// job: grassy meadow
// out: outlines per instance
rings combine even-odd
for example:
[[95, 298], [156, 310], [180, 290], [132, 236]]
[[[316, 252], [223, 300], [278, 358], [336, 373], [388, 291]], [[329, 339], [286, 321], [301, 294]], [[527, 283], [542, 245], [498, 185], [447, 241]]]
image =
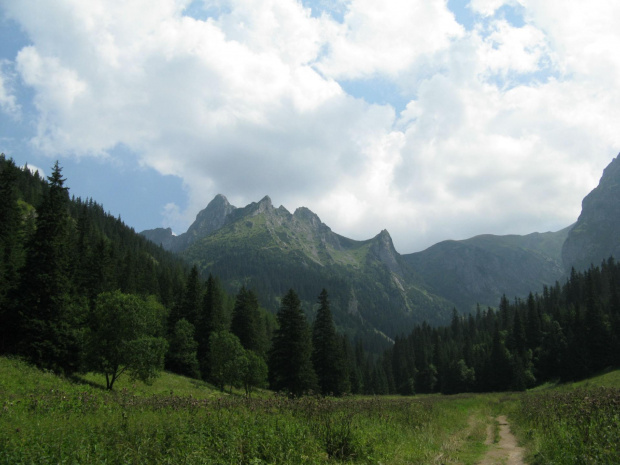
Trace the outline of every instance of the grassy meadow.
[[527, 447], [529, 463], [618, 463], [620, 376], [616, 371], [575, 386], [547, 387], [523, 394], [468, 394], [449, 396], [317, 398], [290, 399], [262, 391], [248, 400], [239, 393], [222, 394], [210, 385], [165, 373], [151, 387], [122, 377], [113, 392], [105, 391], [103, 378], [92, 375], [67, 380], [31, 367], [18, 360], [0, 357], [0, 464], [86, 464], [90, 463], [123, 464], [310, 464], [333, 463], [404, 464], [475, 464], [485, 455], [487, 427], [499, 413], [507, 415], [519, 439]]

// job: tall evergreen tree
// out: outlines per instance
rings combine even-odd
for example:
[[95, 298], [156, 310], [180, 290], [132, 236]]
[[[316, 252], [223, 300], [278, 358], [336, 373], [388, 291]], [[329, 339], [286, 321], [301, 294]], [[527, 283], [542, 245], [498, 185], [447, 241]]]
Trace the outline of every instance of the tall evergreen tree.
[[317, 382], [311, 359], [312, 349], [310, 331], [297, 294], [292, 289], [282, 298], [280, 310], [277, 315], [279, 327], [275, 332], [269, 357], [269, 374], [271, 388], [277, 391], [284, 391], [293, 396], [301, 395], [317, 388]]
[[191, 269], [187, 279], [182, 299], [171, 314], [170, 317], [170, 328], [173, 329], [177, 321], [184, 319], [196, 327], [202, 299], [202, 290], [197, 266], [195, 264]]
[[202, 375], [205, 380], [210, 372], [209, 362], [210, 337], [214, 332], [228, 331], [230, 326], [228, 318], [226, 314], [224, 302], [224, 292], [218, 279], [210, 274], [206, 283], [206, 290], [204, 294], [196, 329], [197, 355]]
[[0, 353], [14, 351], [19, 333], [18, 326], [17, 310], [14, 304], [15, 297], [14, 293], [19, 283], [20, 276], [19, 271], [23, 263], [24, 256], [23, 247], [23, 231], [20, 211], [18, 203], [17, 176], [18, 169], [12, 160], [5, 160], [4, 154], [0, 154], [0, 274], [0, 322]]
[[345, 361], [342, 345], [336, 332], [331, 313], [327, 291], [324, 288], [319, 296], [319, 308], [312, 329], [312, 358], [313, 366], [317, 376], [320, 390], [323, 395], [342, 395], [350, 390], [348, 367]]
[[266, 344], [265, 327], [264, 322], [260, 315], [258, 299], [254, 291], [246, 289], [244, 285], [237, 294], [233, 311], [231, 325], [231, 332], [237, 336], [245, 350], [251, 350], [262, 356], [265, 356]]
[[84, 316], [84, 309], [78, 300], [72, 300], [71, 278], [69, 274], [69, 264], [68, 242], [69, 232], [68, 195], [58, 162], [57, 161], [49, 178], [49, 189], [37, 211], [36, 230], [27, 247], [28, 254], [19, 293], [23, 298], [20, 304], [23, 335], [22, 342], [22, 349], [25, 356], [39, 366], [59, 372], [71, 373], [79, 368], [80, 341], [79, 334], [80, 325]]

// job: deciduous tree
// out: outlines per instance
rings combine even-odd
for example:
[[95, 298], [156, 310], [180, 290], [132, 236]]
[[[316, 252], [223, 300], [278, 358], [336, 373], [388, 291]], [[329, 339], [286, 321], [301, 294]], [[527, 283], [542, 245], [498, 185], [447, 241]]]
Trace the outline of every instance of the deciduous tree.
[[125, 372], [133, 379], [137, 379], [147, 383], [152, 381], [164, 367], [164, 359], [168, 346], [163, 334], [167, 310], [152, 297], [144, 298], [115, 291], [102, 293], [97, 298], [90, 320], [91, 331], [88, 340], [88, 366], [91, 370], [105, 375], [107, 389], [112, 389], [115, 382]]

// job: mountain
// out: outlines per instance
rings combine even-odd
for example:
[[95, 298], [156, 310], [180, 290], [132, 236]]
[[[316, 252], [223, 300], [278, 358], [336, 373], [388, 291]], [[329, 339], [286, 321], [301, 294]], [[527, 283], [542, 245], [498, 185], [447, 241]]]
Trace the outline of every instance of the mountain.
[[157, 244], [161, 244], [163, 248], [172, 252], [179, 252], [184, 250], [191, 244], [198, 239], [207, 235], [223, 226], [229, 214], [233, 212], [236, 208], [229, 203], [225, 196], [221, 195], [217, 195], [207, 206], [206, 208], [199, 212], [194, 222], [189, 228], [187, 232], [176, 237], [170, 228], [158, 228], [151, 230], [142, 231], [141, 234], [148, 239]]
[[220, 194], [197, 217], [196, 221], [187, 232], [177, 238], [165, 230], [152, 230], [141, 233], [147, 237], [156, 239], [165, 248], [176, 251], [205, 271], [218, 276], [230, 291], [236, 292], [242, 284], [256, 289], [263, 306], [274, 311], [279, 307], [279, 298], [291, 288], [295, 289], [308, 309], [312, 309], [322, 288], [328, 289], [334, 318], [339, 327], [352, 334], [366, 333], [366, 338], [385, 342], [424, 320], [437, 324], [448, 322], [452, 305], [446, 300], [427, 292], [420, 279], [405, 263], [395, 249], [389, 233], [385, 230], [367, 241], [356, 241], [334, 233], [314, 212], [302, 206], [291, 213], [282, 206], [275, 208], [268, 196], [243, 208], [231, 207]]
[[447, 322], [454, 306], [462, 312], [472, 311], [477, 305], [497, 306], [502, 295], [524, 297], [531, 291], [538, 292], [543, 284], [552, 285], [564, 275], [561, 257], [561, 248], [570, 228], [555, 232], [502, 236], [484, 235], [461, 241], [444, 241], [418, 253], [401, 255], [395, 249], [389, 233], [385, 230], [367, 241], [356, 241], [334, 233], [315, 213], [302, 206], [292, 214], [282, 206], [275, 208], [268, 196], [243, 208], [235, 208], [221, 195], [217, 195], [201, 213], [185, 234], [174, 236], [170, 230], [159, 229], [142, 232], [145, 236], [197, 264], [204, 271], [218, 276], [233, 294], [242, 285], [255, 288], [264, 307], [276, 312], [280, 297], [291, 288], [295, 288], [310, 309], [322, 287], [328, 288], [337, 324], [355, 334], [361, 331], [372, 332], [392, 338], [417, 323], [441, 324]]
[[606, 167], [600, 180], [599, 185], [584, 198], [582, 204], [582, 211], [574, 227], [570, 232], [562, 248], [562, 259], [565, 267], [568, 271], [573, 267], [578, 271], [588, 268], [591, 264], [598, 265], [604, 260], [612, 256], [620, 259], [620, 154]]
[[199, 266], [202, 270], [219, 276], [231, 292], [236, 292], [241, 285], [255, 288], [263, 306], [274, 311], [279, 307], [279, 298], [291, 288], [295, 289], [310, 309], [323, 286], [329, 290], [336, 324], [353, 334], [363, 332], [392, 338], [418, 323], [442, 324], [449, 320], [453, 306], [464, 312], [474, 309], [477, 303], [486, 306], [497, 306], [502, 295], [525, 297], [531, 290], [538, 291], [542, 284], [552, 284], [564, 274], [559, 253], [568, 229], [553, 233], [536, 233], [525, 236], [480, 236], [463, 241], [444, 241], [420, 253], [401, 255], [395, 250], [390, 234], [385, 229], [373, 238], [365, 241], [356, 241], [334, 233], [315, 213], [304, 207], [299, 208], [292, 214], [282, 206], [275, 208], [268, 196], [241, 209], [231, 206], [223, 195], [217, 195], [199, 215], [187, 232], [177, 237], [168, 230], [158, 229], [141, 233]]
[[199, 215], [187, 232], [177, 237], [168, 229], [144, 231], [143, 235], [199, 265], [204, 272], [210, 272], [220, 277], [232, 293], [244, 284], [257, 290], [265, 307], [274, 311], [279, 307], [279, 297], [294, 287], [310, 311], [323, 286], [329, 291], [337, 324], [352, 334], [362, 332], [386, 339], [405, 332], [414, 324], [424, 321], [434, 324], [446, 323], [453, 307], [464, 313], [471, 311], [478, 305], [496, 307], [501, 296], [525, 298], [531, 292], [540, 292], [543, 285], [552, 285], [564, 278], [571, 266], [582, 269], [620, 252], [620, 156], [605, 169], [599, 185], [583, 200], [583, 209], [577, 223], [559, 231], [506, 236], [482, 235], [459, 241], [443, 241], [421, 252], [401, 255], [396, 251], [388, 232], [384, 230], [372, 239], [357, 241], [336, 234], [309, 209], [301, 207], [292, 214], [283, 207], [275, 208], [268, 196], [241, 209], [230, 205], [224, 196], [217, 195]]
[[473, 310], [477, 304], [484, 306], [497, 306], [502, 295], [524, 297], [530, 292], [538, 292], [543, 285], [552, 285], [563, 277], [565, 273], [561, 258], [562, 245], [570, 231], [570, 227], [557, 232], [533, 233], [525, 236], [513, 235], [498, 236], [494, 235], [482, 235], [460, 241], [444, 241], [434, 245], [424, 251], [403, 256], [404, 261], [422, 276], [430, 291], [451, 301], [462, 311]]
[[391, 338], [412, 325], [425, 319], [437, 324], [448, 320], [450, 305], [445, 300], [428, 294], [420, 285], [420, 281], [402, 261], [387, 231], [383, 231], [373, 238], [365, 241], [355, 241], [336, 234], [313, 212], [301, 206], [292, 214], [283, 207], [275, 208], [268, 196], [260, 201], [235, 210], [229, 214], [221, 228], [194, 242], [182, 252], [182, 256], [215, 274], [233, 289], [245, 284], [256, 289], [265, 307], [275, 311], [279, 306], [279, 298], [290, 288], [295, 289], [310, 308], [324, 286], [330, 294], [333, 314], [337, 324], [353, 333], [361, 331]]

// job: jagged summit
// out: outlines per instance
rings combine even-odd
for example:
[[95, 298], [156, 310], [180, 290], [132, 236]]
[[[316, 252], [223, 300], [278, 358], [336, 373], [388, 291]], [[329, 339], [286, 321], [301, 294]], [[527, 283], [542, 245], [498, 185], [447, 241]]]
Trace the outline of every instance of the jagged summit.
[[[227, 225], [231, 225], [243, 218], [249, 218], [264, 215], [272, 226], [286, 224], [293, 221], [288, 227], [299, 232], [300, 228], [305, 228], [304, 239], [311, 242], [317, 240], [325, 247], [329, 246], [335, 249], [342, 249], [342, 242], [348, 243], [350, 240], [336, 234], [320, 220], [319, 216], [306, 207], [298, 207], [292, 215], [283, 205], [275, 209], [269, 195], [265, 195], [260, 201], [251, 203], [241, 208], [231, 205], [226, 197], [221, 194], [217, 194], [204, 209], [197, 214], [196, 219], [185, 233], [175, 236], [170, 229], [158, 228], [144, 231], [140, 233], [154, 242], [162, 245], [165, 249], [175, 252], [180, 252], [186, 249], [195, 242], [221, 229]], [[388, 249], [393, 249], [393, 244], [388, 232], [384, 230], [374, 239], [386, 236], [389, 243]]]
[[[214, 198], [206, 207], [197, 214], [196, 219], [188, 229], [186, 234], [190, 236], [194, 239], [198, 237], [203, 237], [220, 228], [225, 224], [226, 219], [230, 213], [236, 209], [236, 207], [232, 206], [224, 195], [218, 193]], [[189, 241], [191, 244], [192, 240]]]
[[335, 314], [343, 327], [369, 330], [372, 334], [393, 336], [400, 333], [412, 322], [446, 323], [455, 307], [460, 313], [474, 310], [478, 306], [497, 306], [502, 295], [522, 298], [564, 278], [572, 265], [581, 269], [611, 256], [620, 257], [620, 154], [606, 168], [596, 189], [584, 198], [578, 223], [556, 232], [498, 236], [485, 234], [461, 241], [443, 241], [419, 253], [401, 255], [396, 251], [390, 233], [384, 229], [372, 238], [361, 241], [335, 234], [311, 209], [302, 206], [290, 213], [282, 206], [275, 208], [269, 196], [240, 208], [233, 207], [220, 193], [196, 216], [196, 220], [185, 234], [175, 237], [170, 229], [159, 228], [141, 233], [166, 249], [178, 252], [205, 271], [221, 277], [230, 292], [235, 292], [239, 285], [253, 286], [264, 299], [261, 304], [274, 311], [278, 308], [280, 296], [290, 288], [296, 289], [310, 308], [322, 286], [329, 290]]
[[395, 249], [392, 239], [389, 233], [385, 228], [373, 239], [373, 250], [379, 258], [388, 268], [392, 272], [400, 274], [403, 274], [403, 270], [401, 265], [399, 262], [399, 255]]
[[562, 249], [562, 260], [566, 269], [570, 270], [572, 266], [579, 271], [587, 268], [592, 264], [597, 266], [612, 255], [616, 259], [620, 258], [620, 154], [606, 167], [597, 187], [588, 194], [582, 201], [582, 211], [576, 223], [570, 231]]
[[318, 230], [331, 231], [331, 229], [321, 221], [318, 215], [306, 207], [298, 207], [293, 214], [293, 217], [298, 220], [309, 224]]

